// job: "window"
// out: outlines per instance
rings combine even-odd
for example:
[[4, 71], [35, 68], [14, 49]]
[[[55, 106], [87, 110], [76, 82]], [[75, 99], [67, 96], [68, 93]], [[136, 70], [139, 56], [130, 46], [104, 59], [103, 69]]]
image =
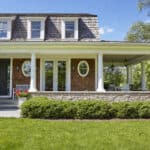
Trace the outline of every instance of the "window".
[[25, 77], [30, 77], [31, 71], [31, 63], [28, 59], [27, 61], [24, 61], [22, 65], [22, 72]]
[[45, 17], [28, 17], [27, 26], [28, 24], [27, 33], [27, 38], [30, 42], [30, 40], [33, 41], [31, 40], [35, 41], [44, 40], [45, 32]]
[[68, 38], [74, 38], [75, 25], [74, 21], [66, 21], [65, 24], [65, 37]]
[[41, 26], [41, 21], [32, 21], [31, 24], [31, 38], [40, 38]]
[[78, 69], [77, 67], [78, 71], [78, 74], [82, 77], [86, 77], [88, 75], [89, 71], [89, 65], [87, 61], [80, 61], [78, 65]]
[[1, 39], [6, 38], [7, 38], [7, 34], [8, 26], [7, 21], [0, 21], [0, 37]]
[[63, 18], [61, 25], [61, 39], [64, 40], [78, 40], [78, 31], [79, 33], [78, 28], [78, 18], [76, 17], [69, 18], [67, 17], [65, 18]]

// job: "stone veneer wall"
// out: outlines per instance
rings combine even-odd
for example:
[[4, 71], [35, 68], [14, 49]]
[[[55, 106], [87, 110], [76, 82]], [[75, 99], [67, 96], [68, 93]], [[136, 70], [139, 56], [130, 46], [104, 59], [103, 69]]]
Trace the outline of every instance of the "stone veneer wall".
[[[13, 77], [12, 75], [13, 83], [13, 88], [15, 88], [17, 84], [30, 84], [30, 77], [25, 77], [22, 72], [22, 63], [26, 60], [30, 60], [28, 59], [13, 59]], [[37, 76], [36, 80], [37, 88], [38, 90], [40, 86], [40, 62], [38, 58], [36, 62], [37, 69], [36, 72]], [[17, 65], [19, 69], [17, 72]]]
[[125, 92], [117, 91], [119, 92], [108, 92], [104, 93], [94, 92], [86, 92], [82, 91], [84, 92], [41, 92], [31, 93], [33, 97], [37, 97], [42, 96], [48, 97], [49, 99], [60, 100], [104, 100], [113, 102], [124, 101], [146, 101], [150, 100], [150, 91], [146, 92], [133, 91]]
[[[71, 91], [95, 91], [95, 59], [71, 59]], [[83, 60], [84, 60], [88, 62], [89, 66], [89, 72], [87, 76], [85, 77], [81, 77], [78, 73], [77, 66], [78, 68], [78, 63]]]

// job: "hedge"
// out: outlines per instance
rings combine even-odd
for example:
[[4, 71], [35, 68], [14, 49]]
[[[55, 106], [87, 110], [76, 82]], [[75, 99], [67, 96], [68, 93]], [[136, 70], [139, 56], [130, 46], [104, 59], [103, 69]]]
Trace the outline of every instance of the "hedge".
[[23, 117], [28, 118], [33, 118], [54, 119], [105, 119], [120, 118], [125, 119], [144, 118], [150, 118], [150, 101], [144, 102], [116, 102], [112, 103], [104, 101], [96, 100], [81, 100], [77, 101], [61, 100], [50, 100], [44, 97], [40, 97], [36, 98], [33, 98], [29, 100], [26, 101], [21, 107], [21, 112]]

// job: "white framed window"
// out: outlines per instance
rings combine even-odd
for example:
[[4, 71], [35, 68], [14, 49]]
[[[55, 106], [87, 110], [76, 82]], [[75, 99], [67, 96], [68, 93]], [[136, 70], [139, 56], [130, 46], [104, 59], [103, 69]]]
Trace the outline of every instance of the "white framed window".
[[62, 21], [62, 27], [61, 25], [62, 35], [61, 36], [63, 40], [67, 40], [72, 39], [78, 40], [78, 18], [64, 18]]
[[11, 38], [11, 31], [12, 33], [11, 28], [12, 30], [11, 21], [12, 23], [12, 18], [0, 18], [0, 40], [10, 40]]
[[82, 77], [86, 77], [88, 75], [89, 71], [89, 65], [87, 61], [80, 61], [78, 64], [77, 71], [78, 69], [78, 74]]
[[27, 60], [23, 62], [22, 67], [22, 72], [25, 77], [30, 77], [31, 73], [31, 61], [29, 60]]
[[30, 40], [44, 40], [44, 38], [45, 34], [44, 36], [45, 30], [45, 18], [28, 18], [28, 22], [27, 35], [27, 39]]

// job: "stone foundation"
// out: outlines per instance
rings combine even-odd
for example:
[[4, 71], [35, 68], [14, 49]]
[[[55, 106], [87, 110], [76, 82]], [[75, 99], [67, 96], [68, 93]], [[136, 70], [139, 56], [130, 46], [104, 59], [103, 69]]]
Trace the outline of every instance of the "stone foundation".
[[123, 92], [119, 91], [109, 92], [111, 91], [103, 93], [97, 92], [35, 92], [30, 94], [34, 97], [40, 96], [44, 96], [47, 97], [51, 99], [62, 100], [104, 100], [113, 102], [124, 101], [145, 101], [150, 100], [150, 91], [144, 91], [146, 92], [138, 91], [128, 91]]

